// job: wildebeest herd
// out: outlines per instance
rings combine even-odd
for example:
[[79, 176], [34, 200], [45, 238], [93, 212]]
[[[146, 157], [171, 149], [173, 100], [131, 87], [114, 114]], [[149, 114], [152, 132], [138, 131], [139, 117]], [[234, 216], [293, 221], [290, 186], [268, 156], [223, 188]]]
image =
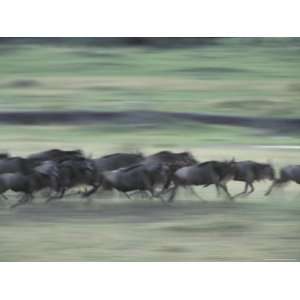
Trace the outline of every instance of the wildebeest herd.
[[[115, 190], [123, 193], [130, 199], [134, 193], [141, 196], [159, 198], [164, 203], [171, 203], [175, 198], [177, 192], [180, 187], [188, 189], [200, 199], [204, 200], [194, 191], [193, 186], [204, 186], [215, 185], [219, 195], [222, 190], [226, 195], [227, 199], [232, 201], [238, 196], [251, 194], [254, 190], [254, 181], [269, 180], [273, 182], [264, 195], [269, 195], [274, 187], [281, 186], [289, 181], [293, 181], [300, 184], [300, 165], [286, 166], [280, 170], [280, 176], [276, 179], [274, 167], [270, 164], [247, 161], [235, 161], [234, 159], [226, 161], [210, 161], [200, 162], [189, 152], [176, 153], [169, 151], [163, 151], [147, 156], [140, 153], [116, 153], [96, 158], [87, 157], [81, 150], [67, 151], [56, 149], [32, 154], [26, 157], [12, 156], [4, 153], [0, 155], [0, 194], [2, 198], [7, 199], [5, 193], [10, 190], [21, 194], [21, 198], [10, 207], [15, 207], [32, 201], [36, 192], [43, 190], [47, 191], [46, 201], [63, 198], [68, 190], [85, 186], [84, 190], [80, 189], [76, 193], [84, 197], [89, 197], [96, 192]], [[237, 195], [231, 195], [227, 187], [227, 183], [232, 180], [245, 182], [245, 189]]]

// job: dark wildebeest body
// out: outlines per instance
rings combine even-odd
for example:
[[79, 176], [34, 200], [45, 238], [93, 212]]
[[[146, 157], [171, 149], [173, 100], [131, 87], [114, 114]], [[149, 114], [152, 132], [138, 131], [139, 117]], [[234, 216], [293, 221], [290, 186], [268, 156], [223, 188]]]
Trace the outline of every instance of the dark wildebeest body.
[[175, 171], [180, 168], [185, 166], [189, 166], [198, 163], [198, 161], [194, 158], [192, 154], [188, 152], [175, 153], [168, 151], [163, 151], [156, 153], [145, 158], [144, 163], [148, 164], [153, 163], [161, 163], [169, 166], [172, 171]]
[[33, 169], [30, 173], [26, 174], [20, 173], [6, 173], [0, 175], [0, 193], [1, 195], [7, 191], [11, 190], [15, 192], [20, 192], [24, 193], [23, 197], [21, 198], [19, 202], [12, 206], [13, 207], [18, 205], [23, 204], [33, 199], [33, 193], [42, 189], [46, 188], [50, 188], [55, 189], [57, 186], [57, 169], [55, 164], [51, 161], [47, 161]]
[[168, 176], [169, 168], [159, 163], [145, 164], [141, 163], [125, 168], [121, 168], [117, 170], [111, 171], [107, 171], [103, 173], [104, 180], [104, 184], [109, 186], [119, 191], [124, 192], [128, 196], [126, 193], [132, 191], [149, 191], [154, 198], [155, 196], [155, 187], [158, 185], [164, 185], [165, 181]]
[[[235, 197], [237, 197], [244, 194], [249, 194], [253, 192], [254, 191], [254, 187], [253, 182], [255, 181], [259, 181], [267, 179], [272, 180], [274, 179], [275, 173], [273, 167], [269, 164], [259, 163], [252, 161], [241, 161], [239, 162], [235, 162], [235, 175], [233, 179], [235, 181], [240, 181], [245, 182], [245, 186], [244, 191], [234, 196]], [[248, 193], [248, 188], [249, 186], [251, 190]]]
[[11, 156], [7, 153], [0, 153], [0, 161], [2, 159], [6, 159], [10, 157]]
[[55, 198], [62, 198], [64, 195], [66, 190], [74, 187], [80, 185], [89, 185], [96, 186], [95, 179], [96, 174], [95, 171], [95, 166], [93, 160], [90, 159], [80, 158], [77, 159], [67, 160], [60, 163], [58, 167], [58, 172], [59, 184], [57, 190], [60, 196], [56, 197], [49, 198], [48, 201]]
[[165, 184], [164, 189], [166, 189], [170, 186], [172, 179], [173, 174], [179, 169], [183, 167], [190, 166], [197, 164], [198, 162], [193, 156], [191, 153], [187, 152], [175, 153], [168, 151], [162, 151], [157, 153], [156, 153], [145, 158], [146, 159], [142, 162], [146, 164], [156, 163], [160, 163], [165, 165], [169, 167], [170, 173], [169, 171], [168, 177]]
[[84, 196], [89, 196], [95, 192], [96, 192], [98, 188], [102, 185], [103, 181], [103, 172], [115, 170], [139, 163], [144, 159], [143, 155], [139, 153], [133, 154], [135, 153], [114, 153], [116, 154], [107, 155], [93, 160], [94, 162], [95, 170], [94, 183], [94, 187], [89, 191], [84, 194]]
[[18, 173], [27, 174], [31, 172], [32, 168], [32, 163], [28, 160], [24, 158], [20, 157], [7, 157], [9, 158], [0, 159], [0, 174], [9, 173]]
[[273, 188], [277, 186], [281, 186], [288, 183], [288, 182], [292, 181], [298, 184], [300, 184], [300, 165], [289, 165], [285, 167], [283, 167], [280, 171], [280, 176], [279, 178], [274, 180], [274, 181], [270, 187], [265, 194], [266, 196], [270, 194], [272, 192]]
[[99, 172], [114, 170], [132, 165], [141, 162], [144, 158], [143, 154], [137, 153], [114, 153], [116, 154], [112, 154], [101, 157], [97, 159], [94, 159], [95, 164]]
[[[232, 199], [231, 195], [230, 195], [226, 186], [226, 182], [232, 179], [234, 175], [235, 170], [235, 166], [233, 161], [227, 162], [209, 161], [203, 163], [178, 169], [172, 176], [172, 181], [175, 185], [169, 190], [172, 190], [171, 196], [169, 198], [169, 202], [173, 201], [177, 191], [178, 187], [190, 187], [194, 185], [198, 186], [202, 185], [206, 187], [213, 184], [218, 188], [216, 189], [222, 188], [230, 199]], [[190, 190], [197, 195], [192, 189]]]
[[32, 154], [27, 157], [29, 160], [34, 161], [43, 161], [47, 160], [60, 161], [71, 159], [82, 158], [83, 154], [81, 150], [74, 150], [68, 151], [57, 149], [52, 149], [50, 150]]

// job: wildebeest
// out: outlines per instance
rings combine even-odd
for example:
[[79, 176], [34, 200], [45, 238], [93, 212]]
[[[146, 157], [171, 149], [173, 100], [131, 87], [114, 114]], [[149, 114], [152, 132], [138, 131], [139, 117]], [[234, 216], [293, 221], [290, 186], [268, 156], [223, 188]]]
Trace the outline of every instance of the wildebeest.
[[94, 160], [96, 166], [99, 171], [107, 171], [114, 170], [125, 167], [141, 162], [144, 158], [143, 154], [139, 153], [113, 153], [115, 154], [106, 155]]
[[174, 186], [168, 189], [172, 191], [168, 201], [171, 202], [173, 201], [176, 194], [177, 189], [180, 187], [190, 187], [194, 185], [202, 185], [206, 187], [212, 184], [214, 184], [218, 190], [220, 187], [226, 194], [231, 201], [233, 199], [227, 189], [226, 182], [230, 180], [234, 177], [235, 171], [235, 165], [234, 161], [226, 161], [222, 162], [216, 161], [208, 161], [206, 162], [186, 167], [180, 168], [173, 174], [172, 179]]
[[270, 194], [272, 191], [274, 187], [279, 187], [286, 184], [291, 181], [295, 182], [299, 184], [300, 184], [300, 165], [290, 165], [283, 167], [280, 171], [280, 175], [278, 179], [274, 179], [274, 180], [270, 187], [266, 192], [265, 194], [266, 196]]
[[188, 152], [175, 153], [168, 151], [163, 151], [156, 153], [146, 157], [144, 161], [146, 164], [155, 162], [158, 163], [162, 163], [168, 165], [171, 169], [171, 170], [175, 171], [180, 168], [185, 166], [189, 166], [198, 163], [198, 161], [194, 158], [192, 154]]
[[[236, 181], [240, 181], [245, 182], [245, 187], [243, 192], [239, 193], [233, 197], [237, 197], [240, 196], [244, 194], [250, 194], [254, 191], [254, 187], [253, 182], [255, 181], [259, 181], [267, 179], [272, 180], [273, 180], [275, 176], [275, 172], [273, 167], [270, 164], [254, 162], [255, 161], [238, 161], [240, 162], [235, 162], [235, 174], [233, 180]], [[248, 193], [248, 187], [250, 187], [250, 191]]]
[[96, 171], [95, 166], [93, 160], [84, 158], [73, 159], [64, 161], [58, 164], [58, 186], [56, 190], [58, 192], [58, 196], [49, 198], [48, 201], [55, 198], [62, 198], [64, 195], [66, 190], [74, 187], [80, 185], [90, 185], [94, 187], [96, 184], [95, 178], [96, 176]]
[[151, 155], [145, 158], [146, 159], [142, 162], [146, 164], [157, 163], [161, 163], [169, 167], [170, 171], [164, 187], [164, 189], [166, 189], [170, 186], [172, 175], [179, 169], [186, 166], [190, 166], [199, 163], [194, 157], [191, 153], [187, 152], [173, 153], [175, 152], [165, 151], [161, 151], [159, 152]]
[[81, 150], [74, 150], [68, 151], [57, 149], [53, 149], [49, 150], [32, 154], [26, 158], [32, 161], [42, 161], [49, 160], [60, 161], [70, 159], [74, 159], [83, 157], [83, 154]]
[[0, 159], [0, 174], [7, 173], [18, 173], [27, 174], [31, 172], [33, 165], [30, 161], [24, 158], [20, 157], [7, 157], [9, 158]]
[[139, 163], [144, 160], [144, 158], [143, 154], [139, 153], [115, 153], [113, 154], [107, 155], [93, 160], [96, 174], [95, 173], [94, 182], [96, 183], [92, 189], [84, 194], [84, 196], [89, 196], [95, 192], [96, 192], [98, 188], [102, 185], [103, 177], [103, 172], [108, 171], [116, 170], [117, 169], [122, 168], [135, 164]]
[[0, 174], [0, 194], [3, 195], [6, 191], [11, 190], [15, 192], [22, 192], [23, 194], [22, 198], [15, 204], [11, 207], [15, 207], [30, 201], [33, 199], [33, 193], [40, 190], [46, 188], [57, 189], [57, 170], [55, 165], [50, 160], [38, 166], [30, 171], [31, 172], [26, 174], [18, 172], [14, 173], [10, 173]]
[[112, 171], [105, 171], [103, 174], [104, 181], [103, 179], [104, 184], [119, 191], [123, 192], [129, 197], [126, 193], [132, 191], [149, 191], [153, 197], [160, 196], [155, 190], [158, 185], [164, 185], [166, 178], [168, 178], [169, 167], [166, 166], [160, 163], [156, 163], [146, 164], [140, 163], [126, 168], [122, 168]]

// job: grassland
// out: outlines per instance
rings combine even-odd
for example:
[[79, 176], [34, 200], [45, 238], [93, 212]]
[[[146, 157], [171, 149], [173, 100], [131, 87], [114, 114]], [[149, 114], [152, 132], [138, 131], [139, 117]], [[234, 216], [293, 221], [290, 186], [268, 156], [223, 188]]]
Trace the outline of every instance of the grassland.
[[[64, 110], [121, 111], [133, 109], [209, 113], [247, 116], [288, 117], [299, 117], [300, 76], [299, 43], [291, 43], [284, 39], [271, 39], [264, 43], [252, 44], [240, 39], [229, 39], [214, 45], [202, 47], [165, 49], [123, 47], [81, 47], [22, 45], [2, 45], [0, 49], [0, 111]], [[102, 144], [110, 144], [113, 140], [120, 141], [122, 147], [126, 144], [151, 144], [155, 146], [176, 145], [188, 147], [198, 144], [263, 144], [299, 144], [298, 133], [285, 133], [280, 136], [274, 136], [274, 132], [253, 130], [235, 127], [200, 125], [188, 122], [179, 126], [175, 123], [162, 126], [148, 126], [146, 121], [144, 126], [120, 126], [113, 124], [79, 127], [43, 127], [32, 128], [2, 126], [3, 138], [16, 139], [23, 134], [31, 139], [39, 138], [51, 140], [65, 136], [64, 141], [69, 144], [76, 134], [82, 140], [90, 138], [101, 139]]]
[[300, 86], [299, 79], [300, 73], [299, 46], [283, 42], [269, 45], [251, 45], [228, 40], [219, 45], [181, 49], [125, 48], [68, 47], [26, 46], [2, 46], [0, 61], [1, 88], [0, 93], [0, 110], [50, 110], [72, 109], [109, 110], [144, 109], [216, 113], [223, 113], [239, 115], [286, 116], [298, 116], [298, 106]]
[[181, 194], [171, 207], [167, 207], [158, 202], [138, 199], [130, 202], [124, 198], [98, 198], [89, 206], [74, 198], [46, 205], [37, 200], [35, 204], [22, 207], [12, 211], [3, 207], [0, 211], [0, 261], [299, 261], [300, 233], [299, 215], [300, 211], [299, 196], [296, 187], [290, 186], [288, 194], [281, 193], [264, 200], [260, 188], [250, 199], [241, 199], [235, 204], [225, 202], [221, 199], [215, 199], [215, 190], [207, 190], [201, 194], [210, 202], [200, 203], [188, 195]]
[[[169, 49], [141, 48], [79, 47], [23, 45], [0, 46], [0, 111], [66, 110], [123, 111], [133, 109], [170, 111], [253, 116], [299, 117], [300, 75], [299, 44], [277, 39], [255, 45], [239, 40], [226, 40], [217, 45], [202, 47]], [[203, 204], [187, 194], [182, 194], [172, 207], [164, 207], [158, 202], [152, 202], [140, 199], [130, 202], [124, 198], [108, 195], [98, 195], [90, 206], [84, 205], [80, 199], [70, 198], [46, 206], [41, 198], [37, 197], [34, 204], [11, 210], [7, 208], [14, 196], [0, 206], [0, 261], [118, 261], [271, 260], [299, 260], [300, 234], [300, 218], [299, 186], [291, 184], [284, 192], [277, 192], [268, 199], [262, 195], [269, 183], [258, 183], [256, 192], [248, 198], [239, 199], [237, 203], [231, 204], [216, 198], [214, 189], [198, 190], [210, 202]], [[22, 155], [50, 148], [83, 149], [87, 155], [98, 156], [117, 151], [142, 151], [147, 154], [163, 149], [192, 151], [200, 161], [212, 159], [252, 159], [260, 161], [272, 161], [277, 169], [286, 164], [299, 162], [298, 149], [260, 149], [256, 145], [300, 145], [299, 134], [295, 132], [270, 131], [228, 126], [195, 124], [189, 121], [184, 124], [149, 124], [145, 121], [142, 125], [126, 125], [117, 123], [58, 126], [26, 126], [0, 125], [0, 150]], [[234, 193], [242, 190], [242, 184], [230, 183], [229, 188]]]
[[[256, 190], [251, 196], [237, 199], [235, 203], [226, 202], [224, 196], [217, 198], [214, 187], [205, 189], [197, 188], [197, 192], [209, 202], [202, 203], [192, 195], [181, 190], [173, 206], [165, 206], [157, 200], [136, 199], [131, 201], [121, 195], [115, 194], [99, 194], [93, 197], [93, 202], [89, 205], [79, 198], [73, 196], [48, 204], [44, 204], [45, 198], [37, 195], [33, 204], [11, 210], [8, 206], [16, 201], [14, 193], [8, 193], [9, 200], [3, 201], [0, 207], [0, 261], [270, 261], [299, 261], [300, 233], [300, 215], [299, 185], [291, 184], [284, 189], [276, 191], [269, 197], [265, 197], [264, 193], [269, 186], [270, 182], [255, 183]], [[193, 150], [199, 160], [228, 158], [229, 154], [235, 154], [240, 159], [250, 158], [263, 162], [267, 156], [272, 160], [276, 159], [276, 168], [295, 161], [299, 156], [297, 150], [280, 150], [260, 149], [248, 146], [214, 147], [207, 146]], [[231, 182], [228, 188], [233, 195], [243, 190], [243, 183]], [[160, 148], [146, 148], [145, 152], [150, 153]], [[97, 145], [91, 144], [90, 149], [96, 151]]]

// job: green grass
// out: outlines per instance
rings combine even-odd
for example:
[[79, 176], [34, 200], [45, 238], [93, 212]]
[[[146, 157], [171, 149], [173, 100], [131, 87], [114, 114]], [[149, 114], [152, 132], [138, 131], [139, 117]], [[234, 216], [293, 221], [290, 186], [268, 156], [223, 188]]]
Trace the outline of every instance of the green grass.
[[4, 52], [0, 58], [0, 73], [1, 77], [0, 102], [0, 110], [29, 110], [44, 109], [60, 110], [91, 109], [116, 111], [130, 109], [145, 109], [215, 113], [222, 113], [240, 115], [283, 116], [299, 116], [298, 107], [300, 86], [299, 82], [300, 76], [299, 46], [292, 46], [279, 40], [273, 44], [259, 45], [242, 43], [232, 40], [227, 40], [215, 46], [176, 49], [118, 48], [29, 46], [20, 45], [11, 51]]
[[[180, 194], [172, 207], [167, 207], [156, 201], [138, 199], [129, 202], [126, 198], [98, 198], [88, 206], [79, 199], [70, 198], [47, 205], [36, 199], [35, 204], [8, 210], [3, 203], [0, 212], [0, 261], [271, 261], [299, 261], [300, 233], [299, 202], [296, 198], [300, 187], [289, 186], [288, 194], [280, 193], [266, 199], [261, 195], [265, 187], [259, 183], [256, 193], [247, 199], [243, 197], [234, 204], [226, 202], [221, 198], [217, 199], [213, 189], [199, 191], [209, 202], [203, 204], [186, 194]], [[242, 185], [230, 186], [231, 191], [241, 190]], [[9, 202], [13, 201], [11, 195]]]
[[[142, 151], [148, 153], [165, 149], [169, 149], [175, 151], [191, 151], [197, 153], [203, 150], [207, 159], [211, 158], [214, 152], [219, 153], [219, 158], [230, 158], [235, 155], [238, 159], [245, 148], [246, 152], [244, 156], [248, 159], [253, 159], [249, 146], [262, 145], [299, 145], [299, 136], [290, 135], [273, 135], [268, 132], [228, 126], [210, 125], [197, 125], [188, 123], [184, 126], [166, 125], [152, 127], [143, 126], [139, 127], [134, 126], [116, 125], [64, 126], [0, 126], [0, 135], [1, 137], [0, 152], [7, 152], [18, 155], [27, 155], [33, 152], [41, 151], [52, 148], [73, 149], [82, 149], [85, 153], [94, 157], [100, 156], [110, 152], [129, 151]], [[279, 150], [274, 152], [269, 149], [260, 149], [252, 148], [255, 149], [255, 156], [259, 155], [261, 159], [265, 160], [271, 157], [276, 162], [278, 154], [283, 153], [288, 156], [291, 155], [293, 163], [298, 162], [297, 150]], [[210, 152], [206, 152], [209, 148]]]
[[[164, 206], [157, 200], [153, 201], [137, 198], [131, 201], [119, 195], [102, 194], [95, 196], [93, 203], [88, 206], [79, 198], [68, 197], [47, 205], [42, 198], [37, 195], [33, 204], [11, 210], [7, 207], [14, 203], [16, 194], [8, 192], [9, 200], [2, 202], [0, 208], [0, 261], [247, 261], [284, 260], [299, 261], [300, 233], [300, 219], [299, 184], [290, 184], [285, 189], [276, 191], [269, 197], [264, 197], [264, 193], [271, 183], [267, 181], [255, 183], [255, 192], [247, 198], [239, 198], [235, 204], [226, 202], [223, 197], [217, 199], [214, 187], [205, 188], [196, 188], [197, 192], [209, 202], [202, 204], [192, 195], [181, 191], [172, 207]], [[20, 133], [20, 140], [9, 140], [6, 133], [3, 145], [14, 146], [17, 154], [26, 154], [47, 147], [62, 146], [72, 148], [84, 146], [87, 154], [101, 155], [120, 150], [121, 141], [110, 136], [109, 142], [105, 143], [100, 137], [92, 143], [92, 136], [82, 135], [82, 139], [74, 138], [74, 128], [69, 128], [71, 135], [67, 140], [64, 133], [60, 133], [59, 128], [51, 128], [47, 135], [42, 127], [26, 128], [24, 137]], [[271, 160], [278, 171], [281, 166], [296, 162], [299, 156], [298, 150], [259, 149], [248, 145], [201, 145], [189, 148], [200, 161], [211, 159], [227, 159], [234, 156], [238, 159], [251, 159], [262, 162]], [[230, 182], [228, 186], [231, 193], [236, 194], [244, 188], [241, 182]], [[147, 144], [142, 149], [146, 154], [163, 149], [156, 145]], [[122, 150], [134, 150], [128, 141], [128, 149], [124, 143]], [[170, 148], [175, 151], [185, 150], [179, 146]], [[51, 138], [55, 133], [57, 138]]]

